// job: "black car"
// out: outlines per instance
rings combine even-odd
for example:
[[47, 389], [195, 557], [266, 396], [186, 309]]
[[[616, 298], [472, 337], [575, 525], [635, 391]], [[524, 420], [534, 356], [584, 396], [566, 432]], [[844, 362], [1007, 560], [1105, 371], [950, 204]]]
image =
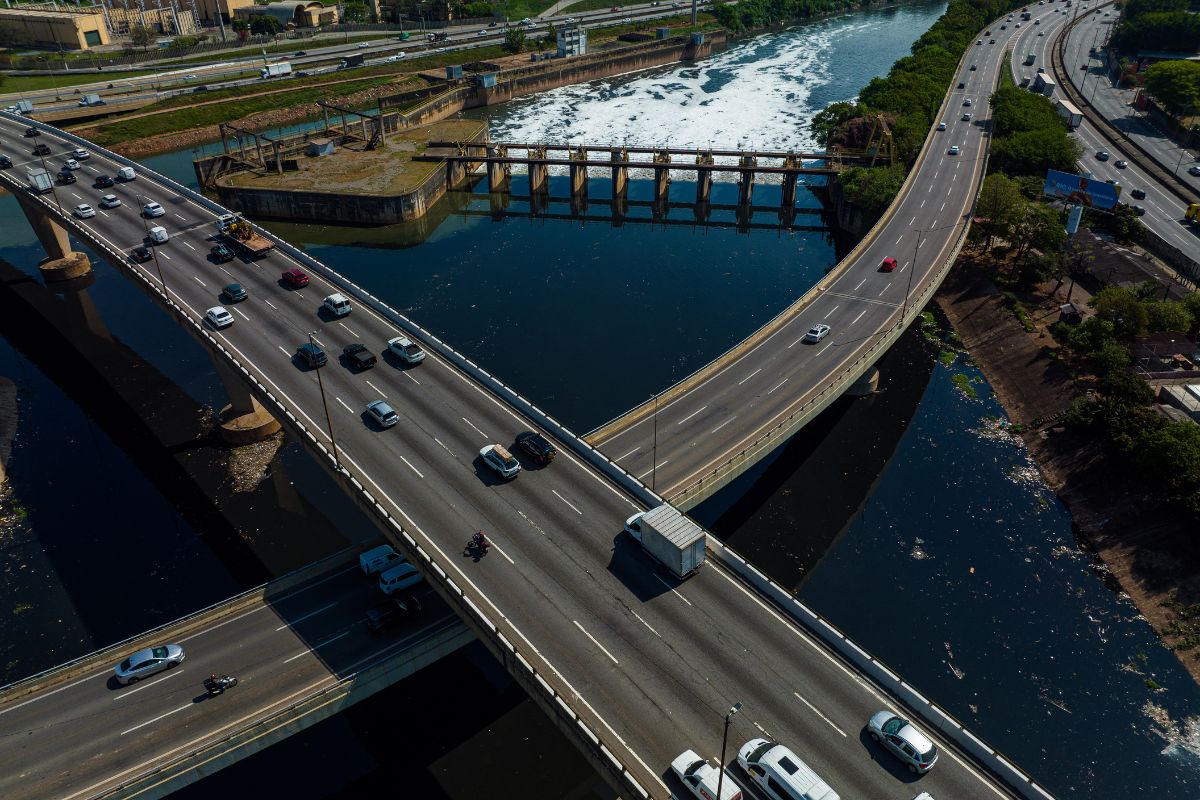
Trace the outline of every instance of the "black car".
[[235, 257], [233, 253], [228, 247], [223, 244], [217, 244], [210, 248], [210, 254], [215, 261], [219, 263], [226, 263], [232, 261]]
[[367, 349], [365, 345], [361, 343], [353, 343], [343, 347], [343, 356], [351, 365], [359, 369], [367, 369], [375, 366], [377, 362], [377, 357]]
[[51, 155], [51, 149], [47, 145], [38, 143], [32, 151], [33, 155], [39, 155], [43, 156], [47, 155]]
[[960, 82], [957, 84], [957, 88], [961, 89], [965, 87], [965, 82]]
[[131, 252], [131, 258], [138, 263], [143, 263], [150, 260], [154, 256], [150, 248], [145, 246], [136, 246]]
[[1134, 214], [1140, 217], [1145, 215], [1146, 211], [1145, 208], [1139, 205], [1132, 205], [1131, 208]]
[[194, 93], [204, 92], [208, 91], [207, 85], [199, 85], [192, 89], [193, 94]]
[[8, 169], [12, 167], [13, 163], [9, 157], [5, 155], [0, 155], [0, 169]]
[[387, 602], [369, 608], [366, 613], [366, 624], [369, 631], [373, 633], [379, 633], [409, 616], [422, 610], [422, 605], [416, 595], [410, 595], [404, 599], [393, 598]]
[[516, 437], [516, 445], [527, 453], [540, 465], [545, 465], [551, 462], [556, 454], [556, 449], [546, 438], [539, 433], [527, 430]]
[[297, 348], [296, 357], [300, 362], [311, 368], [318, 368], [324, 366], [327, 362], [327, 358], [326, 354], [322, 348], [312, 343], [306, 343]]
[[58, 182], [63, 185], [66, 185], [76, 183], [77, 179], [73, 172], [69, 170], [63, 169], [58, 175]]
[[1146, 195], [1145, 191], [1141, 189], [1133, 189], [1131, 192], [1131, 196], [1135, 199], [1145, 199]]
[[114, 186], [115, 184], [114, 180], [110, 177], [104, 175], [100, 175], [95, 178], [94, 186], [98, 188], [109, 188]]
[[243, 301], [248, 297], [247, 291], [239, 283], [232, 283], [223, 287], [221, 294], [222, 298], [231, 303]]
[[302, 50], [295, 53], [293, 57], [299, 57], [306, 56], [307, 52], [303, 50]]
[[34, 127], [30, 126], [25, 129], [24, 134], [25, 137], [33, 137], [40, 136], [41, 134], [40, 130]]

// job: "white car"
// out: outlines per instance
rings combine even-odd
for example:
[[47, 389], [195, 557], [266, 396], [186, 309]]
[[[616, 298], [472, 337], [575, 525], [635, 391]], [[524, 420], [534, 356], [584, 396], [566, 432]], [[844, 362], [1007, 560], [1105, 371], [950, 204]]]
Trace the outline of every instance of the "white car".
[[937, 129], [939, 131], [943, 131], [947, 130], [947, 124], [944, 122], [942, 122], [938, 124]]
[[367, 404], [366, 411], [371, 418], [381, 427], [386, 428], [394, 426], [399, 423], [399, 418], [395, 410], [386, 402], [382, 400], [376, 400]]
[[87, 203], [77, 205], [74, 209], [74, 214], [79, 218], [83, 219], [95, 217], [96, 213], [94, 209]]
[[205, 318], [214, 328], [221, 329], [229, 326], [233, 324], [234, 320], [233, 316], [223, 307], [217, 306], [208, 309], [205, 314]]
[[[717, 796], [719, 777], [718, 770], [692, 750], [687, 750], [678, 756], [671, 764], [671, 769], [684, 785], [700, 800], [715, 800]], [[726, 770], [725, 777], [721, 784], [721, 800], [741, 800], [742, 792]]]
[[923, 774], [932, 769], [938, 758], [937, 747], [924, 735], [903, 718], [888, 711], [884, 710], [873, 715], [868, 722], [867, 727], [870, 736], [906, 764], [909, 770], [916, 774]]
[[397, 54], [390, 56], [384, 60], [386, 64], [387, 63], [394, 63], [404, 58], [404, 53], [398, 53]]
[[165, 209], [157, 202], [150, 201], [144, 204], [142, 211], [147, 218], [155, 218], [165, 215]]
[[80, 148], [73, 150], [72, 155], [73, 159], [80, 160], [85, 160], [90, 159], [90, 152], [83, 148]]
[[364, 42], [360, 42], [355, 46], [359, 49], [364, 49], [368, 47], [368, 43]]
[[121, 202], [120, 198], [113, 194], [108, 194], [101, 197], [99, 204], [102, 208], [114, 208], [120, 206]]
[[71, 170], [73, 171], [81, 169], [81, 164], [76, 160], [72, 158], [65, 161], [64, 165], [65, 169]]
[[515, 478], [521, 469], [521, 464], [501, 444], [489, 444], [479, 451], [480, 458], [490, 468], [506, 479]]
[[416, 364], [422, 362], [425, 358], [426, 354], [419, 346], [406, 337], [402, 336], [398, 336], [388, 340], [387, 344], [388, 350], [398, 358], [409, 364]]
[[1037, 35], [1039, 36], [1037, 37], [1042, 37], [1044, 36], [1044, 32], [1039, 31]]
[[486, 29], [481, 29], [479, 30], [478, 30], [476, 35], [479, 36], [487, 36], [490, 32]]
[[523, 26], [532, 27], [535, 23], [529, 18], [523, 18], [519, 24]]
[[148, 234], [149, 239], [155, 244], [164, 244], [168, 242], [169, 238], [168, 233], [164, 227], [160, 226], [154, 226], [149, 229]]
[[948, 154], [954, 156], [959, 155], [960, 151], [959, 146], [951, 146], [948, 150]]
[[806, 334], [804, 338], [805, 342], [814, 343], [819, 342], [831, 332], [831, 327], [823, 323], [813, 325]]
[[572, 17], [569, 17], [564, 20], [564, 24], [569, 25], [573, 25], [578, 23], [578, 20]]

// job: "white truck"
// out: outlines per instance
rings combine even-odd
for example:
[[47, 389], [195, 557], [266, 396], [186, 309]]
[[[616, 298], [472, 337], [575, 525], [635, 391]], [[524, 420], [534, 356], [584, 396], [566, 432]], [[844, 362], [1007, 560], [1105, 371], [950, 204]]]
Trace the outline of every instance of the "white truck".
[[292, 69], [291, 64], [286, 62], [269, 64], [259, 70], [261, 79], [267, 79], [275, 77], [282, 77], [292, 74]]
[[54, 183], [53, 179], [48, 171], [41, 167], [27, 167], [26, 170], [28, 186], [33, 192], [41, 194], [52, 191]]
[[635, 514], [626, 521], [625, 530], [651, 555], [680, 579], [688, 577], [702, 566], [705, 560], [706, 534], [702, 528], [667, 503], [646, 511]]

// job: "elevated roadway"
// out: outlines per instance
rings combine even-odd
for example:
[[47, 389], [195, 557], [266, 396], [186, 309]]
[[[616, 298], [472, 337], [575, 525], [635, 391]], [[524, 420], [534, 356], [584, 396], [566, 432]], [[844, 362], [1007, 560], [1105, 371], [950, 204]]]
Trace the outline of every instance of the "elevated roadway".
[[[105, 191], [85, 181], [24, 201], [38, 214], [57, 220], [155, 295], [164, 288], [178, 322], [244, 372], [256, 390], [424, 569], [435, 587], [604, 773], [634, 793], [667, 796], [670, 760], [687, 747], [714, 756], [721, 717], [734, 700], [745, 703], [731, 733], [731, 746], [764, 733], [791, 746], [845, 797], [909, 800], [915, 791], [899, 764], [863, 736], [864, 721], [877, 709], [897, 705], [878, 688], [887, 683], [948, 732], [954, 722], [840, 639], [827, 625], [807, 615], [714, 541], [712, 564], [684, 584], [669, 579], [620, 531], [624, 518], [653, 500], [652, 494], [451, 348], [284, 243], [260, 261], [216, 264], [206, 260], [220, 207], [145, 171], [137, 180]], [[739, 358], [721, 360], [719, 372], [660, 408], [658, 484], [678, 486], [799, 408], [812, 410], [881, 354], [936, 286], [961, 244], [985, 163], [989, 96], [1001, 67], [1003, 44], [983, 50], [974, 70], [962, 67], [963, 89], [950, 91], [943, 109], [948, 131], [933, 134], [899, 201], [849, 258], [785, 319]], [[210, 741], [235, 719], [217, 714], [201, 725], [175, 726], [170, 717], [188, 713], [178, 698], [147, 689], [129, 728], [172, 753]], [[538, 426], [560, 437], [560, 458], [544, 469], [527, 468], [514, 482], [502, 483], [479, 461], [478, 448]], [[1007, 797], [1011, 792], [942, 739], [943, 759], [918, 787], [937, 797]], [[155, 765], [135, 760], [141, 743], [115, 736], [108, 720], [66, 710], [63, 717], [99, 769], [112, 764], [123, 775]], [[415, 369], [385, 358], [377, 368], [360, 374], [336, 362], [341, 347], [360, 340], [376, 350], [401, 331], [423, 338], [431, 355]], [[31, 773], [57, 797], [91, 797], [108, 784], [26, 758]], [[122, 255], [143, 241], [148, 222], [137, 213], [146, 199], [163, 204], [170, 241], [156, 249], [158, 261], [136, 265]], [[25, 165], [34, 163], [20, 118], [0, 114], [0, 147], [16, 156], [17, 166], [3, 175], [14, 190]], [[231, 280], [246, 286], [250, 299], [231, 307], [235, 324], [218, 332], [196, 324]], [[333, 355], [319, 388], [314, 372], [299, 368], [291, 354], [311, 333]], [[650, 448], [640, 422], [637, 436], [604, 447], [642, 476]], [[375, 430], [363, 417], [366, 402], [385, 397], [402, 417], [395, 429]], [[496, 549], [480, 563], [460, 557], [463, 540], [476, 529], [487, 529]], [[341, 320], [322, 316], [320, 300], [338, 288], [355, 296], [355, 311]], [[73, 218], [71, 207], [112, 190], [123, 203], [90, 219]], [[42, 137], [56, 166], [80, 141], [48, 127]], [[122, 161], [98, 150], [86, 163], [83, 175], [112, 174]], [[309, 269], [314, 281], [302, 290], [289, 290], [278, 279], [283, 269]], [[1030, 796], [1046, 796], [994, 756], [986, 761]], [[262, 685], [287, 685], [287, 666], [273, 662], [256, 674]], [[831, 334], [816, 346], [801, 343], [804, 330], [817, 320], [834, 326]], [[26, 735], [32, 720], [14, 726], [0, 707], [0, 732]], [[229, 622], [221, 637], [253, 638], [256, 632]], [[983, 753], [977, 740], [958, 732], [960, 747]], [[885, 255], [899, 259], [896, 273], [878, 271]], [[195, 663], [211, 663], [200, 644]]]

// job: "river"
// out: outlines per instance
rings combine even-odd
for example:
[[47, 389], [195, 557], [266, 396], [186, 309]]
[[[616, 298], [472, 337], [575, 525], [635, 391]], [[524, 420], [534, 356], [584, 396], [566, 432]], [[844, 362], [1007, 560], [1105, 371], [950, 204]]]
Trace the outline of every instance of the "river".
[[[1183, 800], [1200, 796], [1200, 691], [1071, 536], [1070, 517], [1040, 481], [1024, 452], [995, 421], [1004, 415], [973, 367], [937, 363], [935, 348], [913, 332], [881, 362], [883, 381], [877, 397], [839, 404], [773, 459], [695, 511], [696, 516], [1065, 799], [1140, 794]], [[811, 223], [790, 232], [678, 226], [585, 224], [523, 217], [488, 218], [485, 198], [457, 197], [440, 224], [417, 233], [403, 227], [363, 230], [275, 224], [270, 227], [415, 317], [578, 430], [592, 428], [695, 369], [753, 330], [811, 285], [836, 260], [831, 237]], [[488, 111], [494, 138], [796, 149], [812, 145], [804, 121], [829, 102], [849, 99], [874, 75], [882, 74], [943, 11], [942, 3], [918, 3], [839, 16], [747, 40], [701, 64], [670, 67], [559, 90]], [[594, 777], [483, 652], [470, 648], [389, 691], [179, 793], [186, 798], [263, 789], [299, 798], [352, 797], [386, 789], [401, 769], [421, 797], [475, 797], [480, 789], [456, 777], [484, 762], [500, 797], [536, 776], [547, 797], [598, 794]], [[83, 466], [112, 499], [95, 518], [96, 540], [120, 534], [126, 504], [155, 496], [155, 487], [121, 462], [117, 447], [82, 423], [88, 412], [63, 399], [33, 402], [58, 391], [12, 348], [0, 348], [0, 368], [18, 384], [22, 424], [10, 466], [23, 558], [36, 566], [39, 545], [67, 549], [78, 524], [41, 486], [57, 452], [80, 450]], [[14, 644], [33, 624], [5, 623], [5, 655], [30, 671], [150, 626], [142, 610], [105, 603], [107, 580], [92, 586], [80, 569], [58, 580], [25, 581], [5, 599], [65, 617], [70, 630], [32, 657]], [[181, 586], [152, 616], [154, 622], [224, 596], [239, 582], [203, 535], [160, 503], [151, 525], [173, 532], [164, 547], [128, 564], [105, 560], [105, 579]], [[202, 352], [103, 265], [91, 294], [118, 334], [202, 403], [213, 403], [221, 391]], [[33, 271], [39, 253], [22, 221], [0, 231], [0, 257]], [[327, 508], [340, 503], [294, 446], [280, 456]], [[149, 158], [147, 164], [189, 183], [191, 151]], [[646, 306], [673, 322], [649, 333], [636, 322]], [[103, 624], [71, 608], [110, 608]], [[396, 749], [398, 717], [413, 741]], [[953, 376], [965, 375], [978, 397], [964, 395]], [[4, 219], [18, 218], [12, 199], [2, 199]], [[815, 209], [815, 198], [802, 192], [800, 206]], [[8, 575], [26, 568], [10, 558]]]

